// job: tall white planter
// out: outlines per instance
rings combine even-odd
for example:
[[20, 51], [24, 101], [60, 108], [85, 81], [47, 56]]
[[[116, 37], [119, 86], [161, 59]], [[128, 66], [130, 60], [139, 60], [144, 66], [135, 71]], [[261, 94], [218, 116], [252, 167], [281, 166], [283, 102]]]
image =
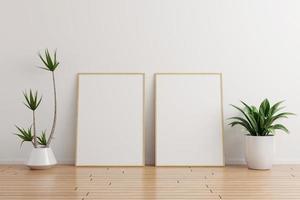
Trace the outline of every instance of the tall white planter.
[[256, 136], [246, 135], [245, 138], [245, 156], [248, 167], [248, 168], [253, 169], [258, 169], [263, 170], [270, 169], [272, 168], [274, 149], [274, 136]]
[[47, 169], [52, 167], [57, 164], [57, 162], [54, 154], [51, 148], [50, 147], [48, 148], [33, 148], [28, 160], [28, 161], [26, 164], [29, 168], [34, 169]]

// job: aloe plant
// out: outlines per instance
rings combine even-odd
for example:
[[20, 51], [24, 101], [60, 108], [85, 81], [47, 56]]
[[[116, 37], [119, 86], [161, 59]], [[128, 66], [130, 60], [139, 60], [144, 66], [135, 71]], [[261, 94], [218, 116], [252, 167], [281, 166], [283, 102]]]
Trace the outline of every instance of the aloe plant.
[[237, 125], [244, 127], [250, 135], [255, 136], [263, 136], [274, 135], [277, 130], [281, 130], [286, 133], [289, 133], [289, 130], [283, 125], [279, 123], [276, 123], [278, 119], [284, 118], [288, 118], [289, 115], [294, 115], [294, 113], [286, 112], [278, 112], [284, 108], [279, 106], [284, 102], [282, 101], [278, 102], [271, 106], [268, 99], [264, 99], [258, 108], [254, 106], [250, 106], [241, 100], [242, 105], [243, 103], [244, 109], [234, 105], [231, 105], [239, 111], [242, 115], [242, 117], [233, 117], [228, 119], [233, 120], [229, 125], [233, 127]]
[[39, 53], [38, 55], [40, 59], [44, 65], [44, 67], [40, 67], [40, 68], [45, 70], [51, 72], [52, 78], [53, 89], [54, 97], [54, 109], [53, 120], [52, 124], [51, 131], [48, 138], [47, 139], [46, 132], [47, 131], [43, 131], [40, 136], [37, 136], [36, 125], [35, 113], [40, 104], [42, 100], [42, 97], [39, 97], [38, 93], [36, 90], [35, 92], [30, 89], [29, 93], [25, 92], [23, 92], [23, 93], [25, 100], [24, 105], [32, 111], [32, 126], [30, 126], [27, 130], [18, 126], [16, 126], [18, 133], [14, 134], [17, 135], [21, 140], [22, 138], [22, 143], [20, 144], [23, 144], [23, 142], [31, 142], [36, 149], [39, 145], [46, 147], [49, 147], [50, 144], [54, 134], [56, 124], [57, 112], [57, 97], [56, 90], [55, 73], [54, 73], [57, 68], [59, 64], [56, 57], [56, 50], [53, 55], [52, 57], [48, 49], [46, 49], [43, 56]]

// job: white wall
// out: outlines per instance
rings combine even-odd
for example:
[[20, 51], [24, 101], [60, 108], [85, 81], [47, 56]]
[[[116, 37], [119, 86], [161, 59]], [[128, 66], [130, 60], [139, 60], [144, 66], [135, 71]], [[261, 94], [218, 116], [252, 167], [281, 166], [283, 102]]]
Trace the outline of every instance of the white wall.
[[[74, 161], [76, 125], [76, 72], [145, 72], [147, 81], [146, 104], [147, 129], [146, 157], [147, 163], [153, 163], [154, 158], [153, 95], [153, 72], [223, 72], [224, 80], [224, 103], [225, 119], [238, 113], [229, 106], [230, 103], [237, 104], [240, 99], [256, 104], [266, 96], [274, 101], [286, 99], [287, 109], [300, 114], [300, 72], [300, 1], [280, 0], [129, 0], [0, 0], [0, 88], [0, 163], [7, 163], [19, 162], [25, 159], [31, 149], [28, 144], [19, 149], [19, 140], [11, 133], [15, 131], [14, 124], [25, 125], [30, 123], [30, 113], [22, 104], [22, 90], [30, 87], [39, 89], [45, 98], [38, 112], [38, 128], [50, 130], [52, 115], [52, 92], [50, 74], [34, 67], [40, 65], [37, 52], [47, 47], [51, 49], [57, 48], [61, 64], [57, 72], [58, 96], [58, 119], [56, 135], [53, 147], [59, 161], [70, 164]], [[291, 131], [291, 135], [277, 134], [276, 139], [276, 163], [300, 163], [300, 127], [296, 116], [286, 122]], [[225, 128], [225, 150], [227, 163], [240, 163], [243, 157], [242, 138], [239, 128]]]

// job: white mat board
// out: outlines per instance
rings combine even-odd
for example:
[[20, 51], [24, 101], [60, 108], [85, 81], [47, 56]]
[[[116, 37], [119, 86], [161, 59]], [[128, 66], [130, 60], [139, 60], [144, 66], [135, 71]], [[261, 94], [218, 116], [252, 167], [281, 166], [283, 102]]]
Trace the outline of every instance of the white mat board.
[[223, 122], [222, 99], [222, 78], [221, 74], [156, 74], [156, 114], [155, 118], [156, 124], [156, 166], [224, 166], [223, 145]]
[[76, 161], [77, 166], [144, 166], [144, 74], [102, 74], [78, 74], [78, 115], [77, 138]]

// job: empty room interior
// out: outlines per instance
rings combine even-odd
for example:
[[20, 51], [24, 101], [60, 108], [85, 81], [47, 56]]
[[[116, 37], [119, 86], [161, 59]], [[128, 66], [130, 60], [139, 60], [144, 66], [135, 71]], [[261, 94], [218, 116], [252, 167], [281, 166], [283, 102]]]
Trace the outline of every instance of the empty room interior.
[[275, 200], [300, 199], [300, 127], [299, 123], [300, 105], [300, 1], [294, 0], [25, 0], [0, 0], [0, 118], [1, 122], [0, 153], [0, 200], [40, 200], [161, 199], [165, 200], [186, 199], [225, 200]]

